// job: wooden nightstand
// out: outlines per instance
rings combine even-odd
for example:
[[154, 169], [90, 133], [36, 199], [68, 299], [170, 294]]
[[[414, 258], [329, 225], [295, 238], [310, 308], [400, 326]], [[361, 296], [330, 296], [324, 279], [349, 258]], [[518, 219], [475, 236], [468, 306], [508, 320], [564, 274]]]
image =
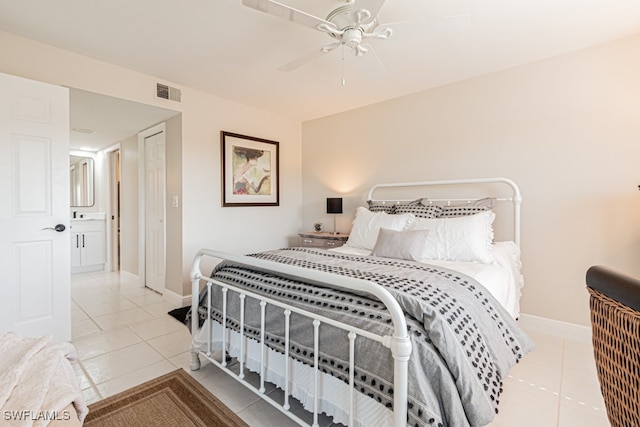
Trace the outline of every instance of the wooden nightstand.
[[307, 233], [299, 233], [299, 245], [303, 247], [330, 248], [338, 247], [344, 245], [348, 239], [349, 235], [340, 233], [338, 234], [334, 234], [327, 232], [311, 232]]

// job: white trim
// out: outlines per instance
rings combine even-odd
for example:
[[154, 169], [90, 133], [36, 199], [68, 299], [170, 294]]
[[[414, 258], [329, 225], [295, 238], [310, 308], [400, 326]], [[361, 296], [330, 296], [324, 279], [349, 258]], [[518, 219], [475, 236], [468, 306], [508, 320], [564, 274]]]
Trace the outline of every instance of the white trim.
[[584, 342], [591, 342], [592, 337], [591, 328], [588, 326], [581, 325], [533, 315], [525, 314], [521, 314], [519, 321], [520, 326], [524, 329], [552, 335], [565, 339], [567, 339]]
[[106, 215], [105, 244], [106, 242], [106, 262], [105, 271], [118, 271], [114, 269], [114, 233], [117, 233], [113, 226], [112, 212], [113, 208], [112, 201], [112, 194], [115, 190], [113, 187], [114, 172], [112, 162], [112, 156], [113, 152], [121, 150], [121, 144], [119, 142], [111, 146], [99, 151], [102, 153], [104, 158], [106, 190], [107, 195], [105, 201], [106, 207], [105, 211]]
[[172, 291], [165, 288], [163, 295], [164, 300], [175, 306], [180, 307], [184, 307], [190, 305], [192, 301], [191, 295], [182, 296]]

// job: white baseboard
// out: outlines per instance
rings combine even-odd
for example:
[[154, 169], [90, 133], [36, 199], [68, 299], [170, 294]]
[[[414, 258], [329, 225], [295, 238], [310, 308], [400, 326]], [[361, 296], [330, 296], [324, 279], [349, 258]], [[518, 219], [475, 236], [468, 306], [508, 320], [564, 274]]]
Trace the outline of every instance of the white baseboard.
[[191, 304], [191, 295], [183, 296], [176, 293], [170, 290], [165, 289], [163, 296], [164, 300], [175, 306], [179, 307], [183, 307]]
[[525, 329], [552, 335], [567, 339], [586, 342], [591, 342], [592, 333], [590, 327], [566, 322], [542, 317], [533, 315], [523, 314], [521, 313], [518, 323]]

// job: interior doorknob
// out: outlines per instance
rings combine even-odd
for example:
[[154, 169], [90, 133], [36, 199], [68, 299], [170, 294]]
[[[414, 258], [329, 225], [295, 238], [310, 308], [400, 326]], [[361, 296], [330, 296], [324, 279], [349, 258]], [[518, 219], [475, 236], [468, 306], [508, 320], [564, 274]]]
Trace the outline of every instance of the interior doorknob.
[[54, 230], [58, 232], [63, 232], [66, 228], [64, 224], [58, 224], [54, 227], [46, 227], [41, 230]]

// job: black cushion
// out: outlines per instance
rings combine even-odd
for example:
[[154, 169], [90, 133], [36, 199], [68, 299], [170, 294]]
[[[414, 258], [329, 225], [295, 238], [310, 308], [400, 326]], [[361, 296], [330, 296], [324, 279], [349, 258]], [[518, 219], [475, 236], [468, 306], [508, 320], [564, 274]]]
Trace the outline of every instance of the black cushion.
[[640, 281], [636, 278], [626, 275], [603, 266], [591, 266], [586, 273], [586, 278], [587, 286], [619, 302], [636, 311], [640, 311]]

